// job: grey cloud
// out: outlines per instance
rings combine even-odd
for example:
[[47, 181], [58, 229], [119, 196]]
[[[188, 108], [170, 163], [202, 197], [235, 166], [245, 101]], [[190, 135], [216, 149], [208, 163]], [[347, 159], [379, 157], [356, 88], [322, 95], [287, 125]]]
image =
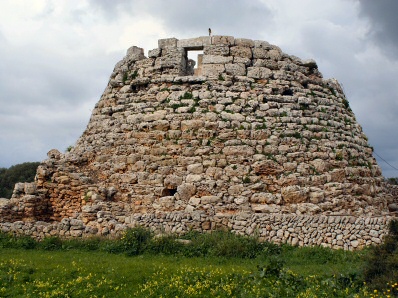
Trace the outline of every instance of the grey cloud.
[[95, 0], [91, 0], [90, 3], [92, 7], [99, 10], [111, 21], [115, 21], [120, 13], [126, 13], [132, 16], [149, 14], [160, 20], [172, 32], [188, 35], [206, 35], [209, 26], [213, 29], [214, 34], [218, 34], [233, 35], [237, 32], [248, 38], [256, 37], [257, 31], [261, 31], [267, 23], [272, 21], [271, 13], [268, 7], [259, 0], [248, 1], [238, 0], [221, 0], [217, 1], [209, 0], [195, 1], [177, 0], [165, 1], [161, 0], [149, 1], [138, 0], [134, 1], [121, 0], [112, 2], [104, 0], [99, 1]]
[[379, 47], [384, 49], [387, 54], [396, 58], [398, 58], [398, 20], [397, 16], [398, 8], [398, 1], [394, 0], [359, 0], [360, 6], [360, 15], [368, 19], [372, 24], [369, 34], [378, 44]]
[[37, 160], [39, 155], [44, 160], [46, 152], [52, 148], [57, 148], [62, 151], [68, 146], [74, 143], [81, 134], [89, 119], [90, 111], [98, 100], [106, 85], [113, 67], [121, 55], [117, 53], [108, 56], [102, 52], [94, 52], [89, 56], [82, 55], [74, 56], [63, 55], [62, 51], [54, 51], [32, 45], [23, 49], [10, 46], [5, 47], [0, 46], [0, 119], [0, 167], [8, 167], [19, 162]]

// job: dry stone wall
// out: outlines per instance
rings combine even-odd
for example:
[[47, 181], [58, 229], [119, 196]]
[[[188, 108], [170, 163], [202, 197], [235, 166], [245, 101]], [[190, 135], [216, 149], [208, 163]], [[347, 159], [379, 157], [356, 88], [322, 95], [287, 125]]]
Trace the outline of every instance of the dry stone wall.
[[[17, 184], [11, 201], [0, 203], [3, 228], [11, 229], [30, 221], [29, 231], [43, 235], [42, 225], [67, 236], [81, 236], [85, 234], [116, 234], [127, 226], [139, 223], [157, 230], [184, 231], [190, 228], [206, 230], [221, 226], [246, 234], [259, 233], [263, 238], [278, 242], [285, 241], [300, 245], [319, 244], [349, 248], [380, 242], [387, 221], [395, 210], [397, 194], [387, 188], [366, 137], [358, 124], [340, 85], [335, 79], [324, 80], [315, 61], [301, 59], [284, 53], [277, 47], [266, 42], [225, 36], [215, 36], [180, 40], [173, 38], [159, 40], [158, 48], [150, 50], [146, 58], [143, 49], [133, 46], [115, 67], [105, 91], [94, 109], [86, 130], [71, 151], [64, 154], [52, 149], [38, 169], [35, 184]], [[203, 50], [196, 69], [187, 55], [191, 50]], [[316, 235], [312, 229], [319, 227]], [[79, 225], [65, 223], [73, 221]]]

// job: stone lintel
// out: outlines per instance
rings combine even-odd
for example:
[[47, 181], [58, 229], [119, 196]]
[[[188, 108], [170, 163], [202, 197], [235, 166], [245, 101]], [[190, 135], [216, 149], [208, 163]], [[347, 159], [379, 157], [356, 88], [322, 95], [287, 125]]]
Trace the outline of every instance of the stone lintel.
[[203, 50], [203, 47], [211, 44], [211, 37], [207, 36], [201, 36], [201, 37], [186, 39], [179, 40], [177, 43], [177, 47], [180, 47], [185, 49], [186, 50]]
[[168, 38], [166, 39], [159, 39], [158, 42], [158, 48], [162, 49], [169, 48], [177, 47], [178, 38]]

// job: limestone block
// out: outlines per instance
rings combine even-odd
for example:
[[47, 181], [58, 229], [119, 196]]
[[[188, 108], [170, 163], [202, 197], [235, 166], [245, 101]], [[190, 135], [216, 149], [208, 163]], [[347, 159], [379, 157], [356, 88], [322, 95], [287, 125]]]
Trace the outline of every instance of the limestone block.
[[258, 175], [271, 175], [275, 176], [279, 174], [284, 170], [279, 165], [279, 164], [272, 160], [261, 160], [263, 161], [258, 161], [252, 164], [252, 168], [254, 172]]
[[310, 203], [300, 203], [298, 204], [297, 205], [297, 209], [300, 213], [305, 214], [314, 214], [319, 213], [322, 211], [320, 207], [314, 204]]
[[228, 188], [228, 193], [233, 196], [236, 196], [242, 194], [243, 190], [244, 192], [244, 188], [243, 184], [239, 184], [237, 185], [233, 185]]
[[157, 49], [149, 50], [148, 53], [148, 57], [151, 58], [156, 58], [161, 56], [161, 49], [159, 48], [155, 48]]
[[224, 147], [222, 151], [223, 153], [224, 154], [228, 156], [232, 155], [235, 156], [241, 155], [242, 156], [249, 156], [254, 154], [254, 149], [251, 147], [247, 145], [240, 145], [236, 146], [230, 146]]
[[141, 122], [143, 118], [143, 115], [141, 114], [135, 114], [133, 115], [129, 115], [126, 120], [127, 122], [128, 123], [132, 124], [136, 124]]
[[254, 46], [255, 48], [259, 48], [268, 49], [268, 50], [273, 48], [273, 46], [269, 43], [267, 41], [255, 40], [254, 41]]
[[217, 196], [203, 196], [200, 198], [201, 202], [202, 205], [209, 204], [214, 204], [221, 201], [221, 198]]
[[312, 98], [310, 97], [298, 97], [298, 102], [299, 104], [303, 104], [308, 105], [312, 103]]
[[302, 61], [303, 66], [305, 66], [311, 69], [314, 69], [312, 68], [317, 69], [318, 67], [316, 61], [312, 59], [310, 59]]
[[271, 60], [278, 61], [282, 58], [282, 54], [280, 50], [274, 49], [272, 49], [268, 51], [268, 56]]
[[309, 201], [312, 203], [316, 204], [321, 203], [324, 199], [324, 193], [321, 189], [317, 188], [311, 188], [310, 187], [311, 191], [309, 194]]
[[189, 200], [188, 204], [195, 206], [199, 206], [201, 203], [201, 198], [195, 197], [191, 197]]
[[345, 176], [345, 170], [343, 169], [335, 169], [331, 172], [330, 173], [331, 177], [331, 181], [336, 182], [342, 182], [344, 180]]
[[350, 242], [350, 244], [353, 248], [357, 248], [359, 245], [359, 241], [358, 240], [354, 240]]
[[187, 205], [185, 209], [185, 212], [190, 213], [194, 211], [195, 209], [195, 207], [191, 205]]
[[211, 37], [209, 36], [204, 36], [200, 37], [187, 39], [182, 39], [177, 41], [177, 47], [184, 48], [187, 50], [202, 50], [204, 46], [211, 45]]
[[234, 203], [238, 205], [246, 204], [248, 202], [248, 198], [246, 197], [241, 197], [243, 196], [236, 198], [234, 199]]
[[81, 230], [71, 230], [69, 231], [70, 235], [70, 236], [75, 237], [81, 237], [83, 233], [83, 231]]
[[0, 208], [9, 204], [10, 200], [6, 198], [0, 198]]
[[295, 203], [302, 203], [307, 201], [309, 194], [309, 188], [305, 187], [301, 187], [297, 185], [291, 185], [293, 186], [282, 187], [281, 192], [282, 197], [285, 202], [290, 204]]
[[235, 46], [252, 47], [256, 46], [255, 45], [254, 41], [250, 39], [242, 38], [235, 38], [234, 42]]
[[145, 59], [144, 50], [144, 49], [135, 46], [131, 46], [127, 51], [127, 55], [126, 56], [129, 60], [135, 62], [133, 61], [138, 61], [144, 59]]
[[225, 110], [227, 111], [231, 111], [235, 113], [237, 113], [241, 112], [242, 108], [241, 106], [233, 104], [229, 105], [228, 105]]
[[206, 55], [204, 56], [203, 57], [203, 62], [202, 60], [203, 65], [208, 64], [223, 64], [232, 63], [233, 59], [233, 57], [229, 56], [220, 56], [210, 55]]
[[253, 48], [252, 51], [252, 55], [254, 59], [267, 59], [269, 58], [268, 54], [268, 50], [267, 50], [263, 48]]
[[379, 236], [379, 232], [375, 230], [371, 229], [373, 230], [370, 230], [369, 234], [371, 237], [375, 237], [378, 238]]
[[212, 36], [212, 44], [215, 45], [219, 44], [230, 45], [234, 45], [234, 37], [232, 36], [226, 36], [214, 35], [216, 36]]
[[195, 163], [197, 164], [192, 164], [187, 166], [187, 170], [189, 173], [196, 174], [202, 174], [203, 172], [203, 164], [199, 163]]
[[251, 196], [250, 201], [250, 202], [254, 203], [265, 204], [263, 203], [270, 204], [280, 204], [281, 200], [281, 199], [275, 196], [275, 195], [271, 193], [267, 193], [261, 192], [263, 193], [255, 193]]
[[70, 222], [70, 230], [82, 230], [84, 228], [84, 224], [82, 220], [75, 219], [71, 219]]
[[247, 75], [249, 78], [260, 79], [267, 79], [271, 76], [272, 72], [270, 69], [263, 67], [249, 67], [248, 70]]
[[226, 73], [230, 75], [237, 76], [242, 76], [246, 75], [246, 68], [244, 64], [236, 63], [232, 64], [226, 64], [225, 67]]
[[310, 162], [310, 163], [315, 169], [318, 173], [323, 173], [327, 171], [328, 171], [329, 167], [329, 163], [321, 159], [316, 159]]
[[216, 78], [219, 77], [220, 74], [225, 72], [225, 68], [224, 64], [207, 64], [202, 66], [202, 75], [208, 77]]
[[164, 208], [170, 208], [174, 206], [175, 200], [174, 196], [167, 196], [165, 197], [160, 197], [158, 201], [160, 206]]
[[251, 48], [242, 46], [235, 46], [230, 48], [230, 54], [233, 56], [239, 57], [252, 59], [252, 52]]
[[62, 157], [62, 154], [56, 149], [51, 149], [47, 154], [48, 158], [58, 160]]
[[238, 121], [240, 122], [245, 121], [245, 116], [241, 115], [243, 114], [235, 113], [229, 113], [224, 111], [222, 112], [221, 113], [221, 117], [224, 119], [231, 121]]
[[[242, 64], [245, 66], [251, 66], [252, 64], [252, 60], [248, 58], [244, 58], [235, 56], [234, 58], [233, 56], [233, 63], [237, 63]], [[239, 76], [239, 78], [238, 79], [242, 81], [250, 82], [250, 79], [248, 78], [244, 75], [245, 76]]]
[[164, 131], [168, 131], [170, 126], [169, 121], [167, 120], [157, 120], [153, 122], [153, 128], [156, 130]]
[[182, 177], [173, 174], [171, 175], [166, 176], [163, 183], [166, 188], [171, 189], [177, 189], [182, 183]]
[[31, 183], [24, 183], [24, 193], [28, 195], [32, 195], [36, 194], [36, 188], [37, 188], [35, 183], [33, 182]]
[[200, 120], [183, 120], [185, 121], [181, 121], [181, 131], [193, 130], [197, 130], [203, 127], [204, 125], [204, 121]]
[[166, 116], [167, 115], [167, 111], [163, 110], [159, 110], [161, 111], [155, 111], [154, 113], [150, 114], [148, 113], [143, 115], [142, 117], [142, 121], [147, 122], [159, 120], [163, 120]]
[[185, 50], [180, 48], [167, 48], [163, 50], [162, 51], [162, 56], [156, 59], [156, 63], [159, 60], [160, 65], [159, 66], [163, 68], [168, 68], [185, 69], [186, 65], [185, 56]]
[[188, 201], [196, 192], [196, 188], [194, 184], [188, 183], [183, 183], [177, 187], [177, 193], [180, 200]]
[[280, 212], [280, 208], [278, 205], [270, 204], [271, 205], [265, 204], [251, 204], [251, 209], [256, 213], [276, 213]]
[[158, 48], [162, 49], [169, 48], [173, 48], [177, 47], [177, 45], [178, 39], [174, 38], [168, 38], [166, 39], [159, 39], [158, 42]]
[[201, 176], [203, 175], [194, 174], [190, 174], [186, 176], [186, 182], [188, 183], [192, 183], [201, 181], [203, 177]]
[[204, 55], [211, 55], [224, 56], [228, 56], [230, 52], [230, 49], [228, 45], [212, 45], [210, 46], [204, 46], [204, 50], [203, 51]]

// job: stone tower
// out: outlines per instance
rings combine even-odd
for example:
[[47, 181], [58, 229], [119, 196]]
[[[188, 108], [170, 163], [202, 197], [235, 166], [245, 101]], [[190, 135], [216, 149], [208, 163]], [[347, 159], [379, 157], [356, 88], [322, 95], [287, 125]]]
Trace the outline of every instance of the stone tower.
[[[173, 38], [159, 40], [158, 47], [145, 56], [143, 49], [133, 46], [115, 67], [105, 91], [96, 105], [86, 129], [71, 151], [63, 154], [54, 149], [50, 151], [46, 160], [39, 166], [34, 184], [17, 184], [12, 199], [1, 207], [2, 221], [52, 221], [79, 220], [85, 226], [101, 232], [104, 228], [103, 222], [114, 223], [106, 229], [111, 230], [148, 216], [153, 219], [178, 214], [183, 217], [204, 216], [209, 219], [209, 227], [215, 226], [210, 218], [258, 214], [271, 215], [354, 216], [376, 216], [389, 214], [388, 205], [394, 202], [394, 195], [385, 188], [381, 172], [372, 155], [372, 149], [354, 115], [339, 83], [333, 79], [323, 79], [315, 61], [301, 59], [283, 53], [279, 48], [264, 41], [256, 41], [228, 36], [214, 36], [180, 40]], [[186, 53], [194, 50], [204, 50], [194, 70]]]

